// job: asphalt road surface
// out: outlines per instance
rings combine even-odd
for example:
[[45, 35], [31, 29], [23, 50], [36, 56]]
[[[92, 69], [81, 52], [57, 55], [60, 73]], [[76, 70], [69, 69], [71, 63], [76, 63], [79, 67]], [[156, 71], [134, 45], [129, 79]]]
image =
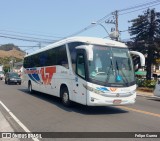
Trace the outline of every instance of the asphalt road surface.
[[[60, 99], [52, 96], [37, 92], [33, 94], [29, 94], [27, 90], [23, 86], [19, 85], [7, 85], [2, 81], [0, 81], [0, 100], [19, 120], [28, 129], [32, 132], [94, 132], [160, 132], [160, 99], [149, 97], [137, 96], [137, 100], [134, 105], [124, 106], [116, 106], [94, 107], [89, 107], [77, 104], [74, 104], [73, 107], [67, 108], [62, 105]], [[80, 140], [85, 141], [92, 141], [103, 140], [107, 141], [114, 140], [121, 140], [123, 141], [128, 140], [132, 141], [145, 140], [149, 141], [156, 140], [158, 141], [159, 139], [150, 138], [140, 139], [120, 139], [100, 138], [67, 138], [42, 139], [38, 139], [40, 140], [71, 141], [73, 140], [78, 141]], [[22, 132], [24, 131], [14, 120], [6, 111], [0, 104], [0, 110], [9, 122], [13, 128], [15, 132]]]

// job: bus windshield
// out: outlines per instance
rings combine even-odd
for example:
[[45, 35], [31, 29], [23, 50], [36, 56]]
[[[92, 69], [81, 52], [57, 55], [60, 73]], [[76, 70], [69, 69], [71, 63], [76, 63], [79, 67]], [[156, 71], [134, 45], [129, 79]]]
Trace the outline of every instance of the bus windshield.
[[117, 47], [112, 47], [95, 45], [93, 47], [93, 61], [89, 61], [88, 64], [89, 80], [94, 83], [106, 86], [115, 87], [120, 87], [129, 86], [135, 84], [135, 80], [133, 66], [130, 54], [128, 49], [127, 48]]

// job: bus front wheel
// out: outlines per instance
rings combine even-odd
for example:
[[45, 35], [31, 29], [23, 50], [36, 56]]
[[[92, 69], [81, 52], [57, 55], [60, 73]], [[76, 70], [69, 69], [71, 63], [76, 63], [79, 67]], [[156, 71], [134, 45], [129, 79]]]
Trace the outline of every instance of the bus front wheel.
[[69, 98], [69, 93], [67, 88], [66, 87], [62, 87], [61, 90], [61, 97], [63, 105], [67, 106], [67, 107], [71, 106], [71, 102]]

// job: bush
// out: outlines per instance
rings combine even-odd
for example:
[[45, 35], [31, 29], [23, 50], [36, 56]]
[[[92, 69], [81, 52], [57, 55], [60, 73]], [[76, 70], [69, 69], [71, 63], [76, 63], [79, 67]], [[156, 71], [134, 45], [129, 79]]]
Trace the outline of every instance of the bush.
[[141, 79], [137, 79], [137, 82], [136, 82], [138, 86], [139, 87], [143, 87], [154, 88], [156, 84], [156, 80], [151, 80]]

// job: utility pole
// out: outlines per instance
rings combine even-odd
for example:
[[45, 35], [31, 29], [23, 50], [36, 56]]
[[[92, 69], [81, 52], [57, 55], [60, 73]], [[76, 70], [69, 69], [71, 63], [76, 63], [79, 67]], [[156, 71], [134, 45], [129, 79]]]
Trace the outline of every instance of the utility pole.
[[[115, 13], [116, 23], [115, 22], [116, 26], [116, 32], [119, 33], [118, 26], [118, 11], [116, 9]], [[118, 42], [118, 37], [116, 39]]]
[[[119, 34], [118, 23], [118, 10], [117, 10], [111, 14], [114, 16], [113, 19], [114, 20], [109, 20], [104, 23], [110, 24], [114, 24], [115, 26], [116, 35], [117, 34]], [[117, 42], [118, 40], [118, 36], [114, 39], [116, 39]]]

